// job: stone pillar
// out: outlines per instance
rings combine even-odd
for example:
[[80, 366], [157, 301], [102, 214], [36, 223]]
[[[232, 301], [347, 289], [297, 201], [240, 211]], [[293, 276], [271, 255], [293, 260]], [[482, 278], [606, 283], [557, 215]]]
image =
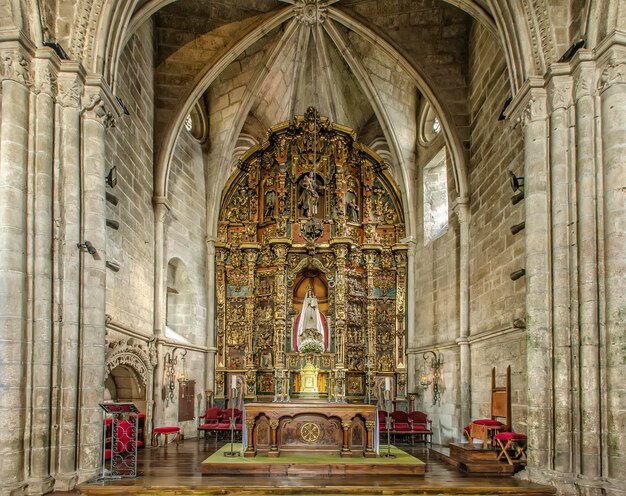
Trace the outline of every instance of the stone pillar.
[[[585, 461], [589, 449], [596, 450], [600, 445], [599, 432], [598, 401], [601, 396], [598, 356], [599, 325], [598, 314], [598, 208], [596, 200], [600, 197], [596, 180], [598, 169], [596, 157], [596, 97], [592, 94], [595, 78], [595, 63], [591, 61], [592, 53], [579, 51], [579, 59], [584, 61], [579, 67], [576, 76], [575, 92], [576, 168], [576, 225], [577, 292], [578, 308], [578, 330], [572, 333], [572, 347], [573, 351], [572, 390], [580, 392], [572, 397], [572, 423], [574, 428], [572, 438], [572, 472], [579, 474], [590, 467]], [[598, 467], [597, 460], [592, 465]]]
[[35, 87], [34, 104], [31, 112], [34, 135], [33, 152], [34, 160], [31, 178], [29, 182], [31, 212], [29, 216], [32, 240], [29, 261], [31, 265], [31, 303], [32, 313], [29, 325], [30, 358], [28, 363], [30, 388], [29, 436], [30, 462], [28, 484], [29, 492], [43, 494], [51, 491], [55, 483], [50, 475], [51, 378], [53, 302], [52, 282], [53, 258], [53, 165], [54, 151], [56, 75], [58, 71], [58, 59], [51, 49], [42, 49], [37, 52], [34, 62], [35, 74]]
[[572, 366], [571, 343], [571, 322], [572, 284], [570, 267], [574, 261], [570, 259], [570, 247], [571, 243], [570, 228], [575, 211], [570, 211], [570, 205], [573, 201], [570, 185], [575, 183], [575, 166], [571, 152], [570, 133], [570, 110], [572, 103], [572, 83], [568, 64], [553, 64], [548, 75], [548, 85], [550, 140], [550, 182], [551, 224], [551, 265], [553, 350], [554, 402], [554, 443], [552, 456], [555, 470], [566, 472], [571, 471], [572, 437], [572, 424], [571, 420], [572, 398], [571, 370]]
[[404, 240], [408, 245], [407, 256], [407, 298], [406, 304], [407, 324], [406, 334], [407, 372], [407, 392], [411, 394], [416, 392], [417, 384], [417, 359], [415, 350], [417, 337], [415, 331], [415, 284], [416, 280], [415, 265], [415, 257], [416, 243], [411, 237]]
[[460, 418], [459, 433], [471, 420], [471, 352], [469, 344], [469, 258], [469, 222], [470, 218], [469, 207], [469, 200], [465, 198], [459, 198], [456, 203], [455, 210], [459, 224], [459, 337], [456, 342], [459, 346], [460, 368]]
[[81, 153], [80, 98], [82, 91], [84, 74], [76, 62], [63, 62], [58, 78], [59, 94], [57, 111], [58, 125], [58, 141], [55, 172], [58, 186], [55, 190], [56, 195], [53, 215], [58, 226], [55, 238], [56, 263], [54, 268], [55, 298], [60, 304], [54, 308], [53, 341], [54, 349], [52, 379], [52, 415], [57, 429], [52, 431], [51, 444], [54, 450], [52, 456], [55, 475], [55, 491], [69, 491], [76, 483], [77, 442], [78, 366], [76, 361], [80, 307], [79, 284], [80, 274], [77, 244], [81, 242]]
[[153, 202], [155, 227], [154, 228], [154, 292], [153, 329], [154, 335], [157, 339], [157, 364], [153, 380], [153, 389], [156, 393], [153, 411], [153, 426], [161, 425], [165, 417], [165, 406], [161, 399], [160, 391], [163, 386], [162, 368], [164, 361], [163, 347], [161, 340], [165, 338], [166, 294], [166, 269], [165, 246], [165, 224], [167, 215], [171, 207], [166, 197], [154, 197]]
[[108, 90], [97, 78], [92, 81], [87, 78], [83, 104], [81, 180], [82, 185], [81, 232], [81, 242], [90, 241], [98, 253], [92, 254], [82, 247], [79, 254], [80, 277], [80, 315], [78, 353], [78, 408], [77, 467], [80, 481], [91, 478], [98, 473], [102, 455], [102, 412], [99, 405], [103, 398], [106, 348], [105, 340], [106, 260], [106, 205], [105, 194], [106, 184], [105, 131], [114, 124], [113, 112], [116, 107]]
[[[603, 182], [600, 192], [603, 197], [602, 208], [604, 233], [604, 306], [605, 330], [600, 335], [600, 357], [603, 375], [600, 379], [605, 387], [614, 387], [604, 399], [606, 416], [600, 441], [605, 451], [604, 464], [596, 475], [619, 480], [626, 480], [624, 457], [626, 446], [621, 426], [626, 422], [626, 397], [618, 385], [624, 385], [624, 351], [626, 347], [626, 171], [624, 163], [626, 155], [626, 43], [625, 36], [616, 37], [621, 45], [615, 43], [603, 56], [599, 66], [603, 67], [599, 82], [601, 117], [602, 174], [599, 180]], [[582, 465], [593, 464], [592, 460], [585, 458]]]
[[0, 325], [2, 340], [0, 347], [0, 386], [2, 427], [0, 431], [0, 492], [21, 491], [25, 485], [24, 448], [26, 410], [24, 356], [27, 345], [24, 341], [24, 325], [28, 312], [26, 304], [28, 299], [26, 255], [27, 251], [27, 184], [30, 100], [28, 86], [30, 82], [29, 64], [21, 50], [0, 51], [3, 67], [0, 76], [1, 91], [0, 132], [0, 170], [2, 174], [0, 182]]
[[553, 418], [552, 361], [551, 294], [549, 178], [549, 154], [546, 103], [546, 91], [541, 78], [531, 77], [525, 83], [509, 107], [509, 116], [520, 119], [523, 127], [526, 227], [526, 268], [527, 347], [528, 449], [528, 468], [539, 467], [551, 469], [554, 443]]

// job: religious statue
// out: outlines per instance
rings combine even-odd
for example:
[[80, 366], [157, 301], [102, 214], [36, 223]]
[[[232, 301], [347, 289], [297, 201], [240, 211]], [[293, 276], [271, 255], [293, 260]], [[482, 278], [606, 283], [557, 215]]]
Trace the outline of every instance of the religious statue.
[[318, 184], [314, 174], [304, 176], [300, 183], [302, 190], [299, 197], [298, 206], [301, 210], [304, 217], [312, 217], [318, 213], [318, 205], [321, 188]]
[[325, 319], [319, 310], [317, 299], [311, 286], [309, 286], [303, 304], [302, 310], [296, 322], [297, 328], [297, 346], [299, 352], [306, 353], [322, 353], [325, 349]]
[[275, 209], [275, 203], [276, 195], [274, 191], [275, 190], [271, 190], [266, 193], [265, 198], [264, 218], [269, 219], [274, 217]]
[[349, 201], [346, 206], [346, 212], [350, 222], [355, 223], [359, 223], [359, 208], [355, 198], [353, 196]]

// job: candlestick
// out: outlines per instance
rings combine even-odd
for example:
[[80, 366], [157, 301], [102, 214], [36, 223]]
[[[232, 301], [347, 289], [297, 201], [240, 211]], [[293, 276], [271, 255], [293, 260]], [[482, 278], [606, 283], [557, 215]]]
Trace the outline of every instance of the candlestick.
[[385, 389], [386, 391], [390, 391], [390, 379], [389, 377], [385, 377]]

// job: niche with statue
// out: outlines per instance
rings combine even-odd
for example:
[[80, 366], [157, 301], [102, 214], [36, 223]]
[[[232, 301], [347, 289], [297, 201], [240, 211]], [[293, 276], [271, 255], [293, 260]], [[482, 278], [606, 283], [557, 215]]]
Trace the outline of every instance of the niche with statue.
[[336, 401], [366, 401], [374, 390], [377, 377], [394, 377], [396, 401], [406, 399], [406, 311], [407, 245], [400, 242], [405, 236], [403, 212], [397, 188], [385, 163], [376, 153], [356, 141], [356, 134], [347, 127], [332, 123], [311, 107], [305, 114], [270, 128], [267, 140], [244, 153], [223, 194], [216, 247], [217, 346], [216, 401], [224, 400], [226, 378], [234, 372], [243, 376], [245, 400], [283, 400], [318, 397]]

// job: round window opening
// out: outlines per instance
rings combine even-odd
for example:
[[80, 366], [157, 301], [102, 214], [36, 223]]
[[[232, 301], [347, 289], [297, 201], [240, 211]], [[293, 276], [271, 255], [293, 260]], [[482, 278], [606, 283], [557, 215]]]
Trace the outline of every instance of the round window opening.
[[192, 133], [193, 129], [193, 120], [191, 116], [191, 115], [188, 114], [185, 120], [185, 127], [188, 132]]

